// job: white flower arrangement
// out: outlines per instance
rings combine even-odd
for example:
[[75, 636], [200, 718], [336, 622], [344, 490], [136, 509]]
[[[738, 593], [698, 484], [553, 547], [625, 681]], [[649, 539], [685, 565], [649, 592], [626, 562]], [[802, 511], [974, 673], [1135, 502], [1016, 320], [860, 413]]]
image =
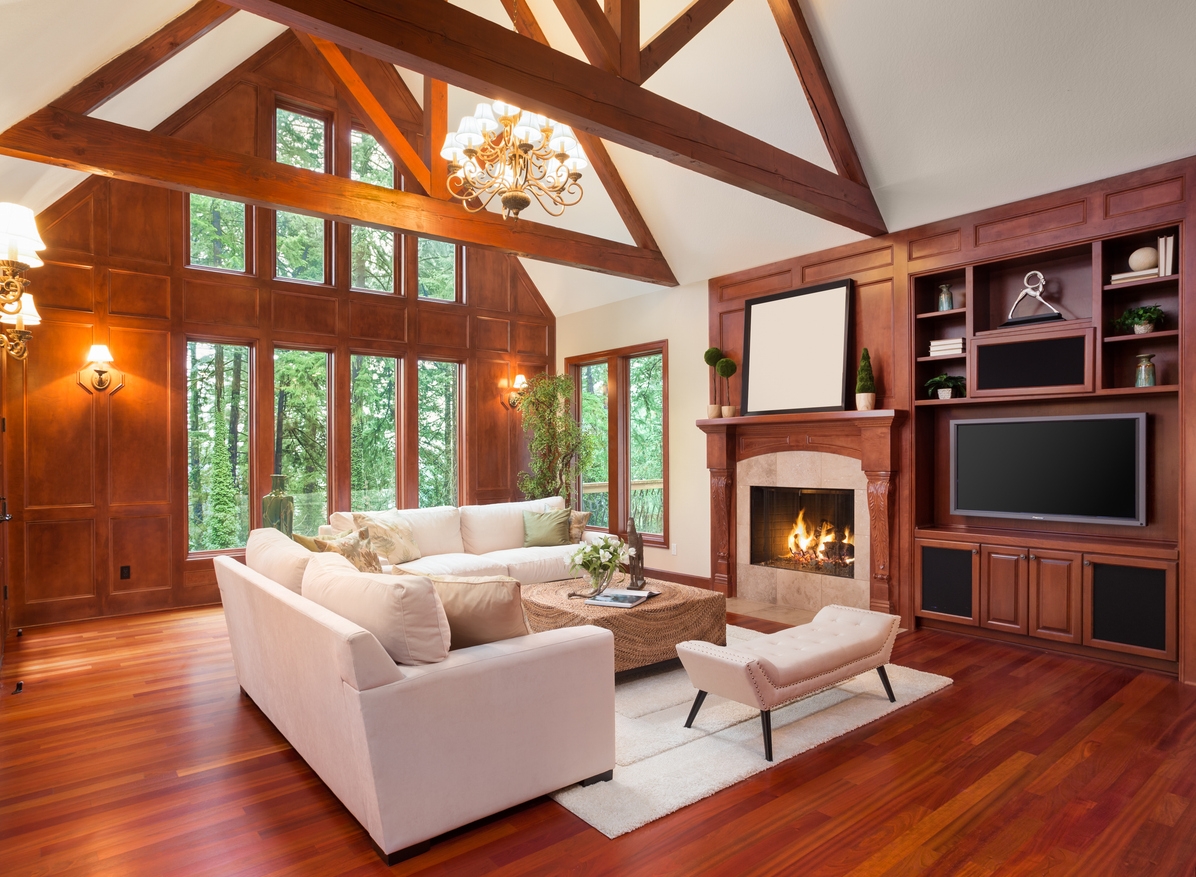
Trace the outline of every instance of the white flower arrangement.
[[583, 543], [570, 555], [564, 561], [570, 572], [579, 573], [584, 572], [592, 578], [598, 576], [604, 579], [608, 579], [619, 570], [620, 565], [626, 562], [636, 551], [614, 535], [605, 535], [592, 542]]

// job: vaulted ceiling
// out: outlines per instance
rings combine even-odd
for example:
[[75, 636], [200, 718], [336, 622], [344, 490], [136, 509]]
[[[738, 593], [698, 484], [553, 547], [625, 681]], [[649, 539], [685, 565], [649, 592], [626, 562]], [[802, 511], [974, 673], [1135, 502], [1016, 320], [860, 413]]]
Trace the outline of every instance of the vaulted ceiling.
[[[1196, 27], [1196, 4], [1179, 0], [1146, 0], [1133, 4], [1103, 0], [997, 0], [982, 4], [951, 0], [802, 0], [801, 5], [886, 227], [895, 230], [1189, 155], [1196, 151], [1196, 115], [1187, 107], [1196, 82], [1187, 44]], [[739, 269], [857, 240], [861, 233], [625, 147], [607, 143], [614, 164], [679, 283], [690, 283]], [[766, 0], [735, 0], [645, 83], [645, 88], [821, 166], [835, 170]], [[187, 10], [194, 0], [0, 0], [0, 24], [7, 38], [1, 62], [0, 131], [40, 109], [89, 74]], [[280, 25], [241, 11], [103, 106], [94, 116], [148, 130], [284, 30]], [[571, 313], [656, 289], [651, 284], [525, 258], [525, 265], [556, 314]], [[41, 210], [82, 179], [81, 173], [0, 157], [0, 200], [15, 200]], [[586, 174], [584, 201], [555, 220], [530, 207], [526, 218], [625, 243], [633, 239], [594, 173]], [[526, 1], [552, 47], [584, 60], [583, 53], [553, 0]], [[686, 0], [641, 0], [640, 32], [644, 44], [688, 6]], [[501, 0], [461, 0], [455, 4], [508, 28], [513, 26]], [[470, 113], [481, 96], [450, 86], [449, 124]], [[415, 96], [422, 95], [422, 76], [400, 69]]]

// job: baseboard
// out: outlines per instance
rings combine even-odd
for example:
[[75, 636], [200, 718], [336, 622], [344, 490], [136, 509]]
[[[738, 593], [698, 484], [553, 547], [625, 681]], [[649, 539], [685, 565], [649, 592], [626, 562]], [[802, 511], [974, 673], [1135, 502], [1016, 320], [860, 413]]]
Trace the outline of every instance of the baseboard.
[[666, 570], [644, 568], [644, 575], [649, 578], [653, 578], [708, 590], [718, 590], [712, 587], [710, 578], [698, 576]]

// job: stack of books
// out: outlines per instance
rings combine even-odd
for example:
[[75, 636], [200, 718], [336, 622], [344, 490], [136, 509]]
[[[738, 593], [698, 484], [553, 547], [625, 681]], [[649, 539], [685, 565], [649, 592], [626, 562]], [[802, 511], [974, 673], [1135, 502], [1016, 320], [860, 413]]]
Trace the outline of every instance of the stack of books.
[[930, 341], [929, 352], [930, 357], [958, 355], [964, 353], [964, 338], [951, 338]]
[[1170, 276], [1174, 273], [1173, 267], [1174, 261], [1174, 235], [1160, 236], [1157, 241], [1158, 261], [1158, 266], [1154, 268], [1125, 272], [1111, 275], [1110, 284], [1126, 283], [1155, 277]]

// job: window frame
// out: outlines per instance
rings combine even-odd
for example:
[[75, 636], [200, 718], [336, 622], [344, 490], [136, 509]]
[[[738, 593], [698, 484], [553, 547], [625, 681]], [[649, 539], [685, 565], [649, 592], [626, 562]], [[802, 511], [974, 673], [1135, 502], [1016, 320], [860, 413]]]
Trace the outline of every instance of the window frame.
[[245, 251], [244, 255], [245, 269], [241, 270], [195, 264], [191, 260], [191, 198], [198, 193], [184, 192], [184, 220], [186, 247], [184, 267], [193, 270], [240, 277], [254, 276], [256, 272], [256, 248], [254, 244], [256, 237], [256, 210], [252, 204], [229, 198], [220, 198], [219, 200], [241, 204], [245, 211]]
[[[630, 513], [630, 394], [629, 390], [630, 360], [657, 354], [662, 357], [662, 443], [663, 525], [661, 534], [641, 533], [646, 547], [666, 548], [670, 545], [669, 432], [668, 340], [659, 340], [564, 358], [565, 368], [574, 384], [573, 405], [574, 417], [580, 419], [581, 389], [581, 368], [605, 363], [607, 370], [608, 451], [608, 528], [587, 526], [587, 530], [612, 533], [622, 538], [627, 536], [626, 522]], [[580, 472], [574, 486], [579, 503], [581, 494]]]
[[[278, 163], [278, 113], [279, 109], [292, 113], [323, 121], [324, 125], [324, 174], [333, 174], [335, 167], [335, 112], [276, 94], [271, 127], [271, 157]], [[329, 220], [322, 220], [324, 224], [323, 247], [323, 279], [318, 281], [278, 276], [278, 213], [293, 213], [294, 211], [272, 210], [273, 220], [271, 227], [272, 263], [270, 269], [270, 277], [274, 282], [291, 283], [307, 286], [331, 286], [334, 282], [333, 264], [334, 254], [334, 223]]]
[[[376, 295], [392, 295], [401, 296], [405, 294], [405, 260], [404, 256], [405, 242], [408, 236], [391, 230], [393, 259], [392, 282], [392, 289], [387, 291], [354, 286], [351, 266], [353, 251], [352, 235], [355, 228], [362, 227], [351, 223], [346, 223], [349, 229], [348, 240], [349, 254], [348, 287], [352, 292]], [[352, 151], [352, 137], [355, 132], [367, 134], [380, 143], [367, 126], [355, 122], [350, 126], [349, 139], [350, 162], [349, 179], [353, 178], [351, 165]], [[396, 162], [391, 157], [393, 181], [390, 189], [397, 191], [405, 191], [405, 179]]]

